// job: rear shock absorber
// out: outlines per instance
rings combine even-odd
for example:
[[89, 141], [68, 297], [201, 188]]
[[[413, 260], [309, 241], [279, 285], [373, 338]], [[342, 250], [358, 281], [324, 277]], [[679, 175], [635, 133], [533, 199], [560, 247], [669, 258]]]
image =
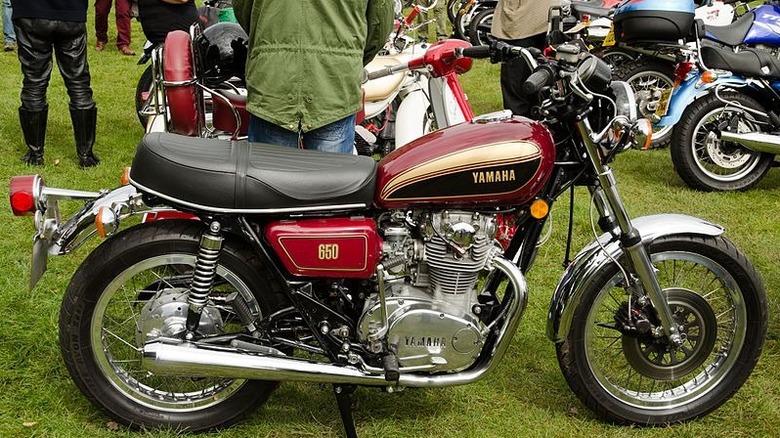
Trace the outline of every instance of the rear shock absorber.
[[219, 256], [224, 238], [221, 234], [221, 224], [217, 221], [213, 221], [210, 225], [208, 230], [202, 234], [193, 274], [188, 300], [189, 309], [186, 324], [188, 339], [192, 338], [198, 327], [202, 311], [208, 300], [214, 281]]

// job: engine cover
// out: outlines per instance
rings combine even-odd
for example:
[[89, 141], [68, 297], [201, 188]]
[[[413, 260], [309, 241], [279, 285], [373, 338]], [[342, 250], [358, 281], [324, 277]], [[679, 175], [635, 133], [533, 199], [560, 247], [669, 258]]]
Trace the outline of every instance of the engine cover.
[[[390, 288], [392, 292], [386, 299], [388, 319], [387, 341], [389, 345], [395, 346], [401, 368], [407, 371], [454, 372], [465, 369], [472, 365], [480, 353], [484, 340], [481, 332], [482, 324], [470, 310], [475, 303], [465, 302], [471, 300], [470, 294], [441, 296], [441, 299], [434, 298], [419, 289], [406, 284], [395, 284]], [[367, 342], [369, 334], [382, 325], [379, 298], [373, 297], [361, 319], [359, 328], [361, 339]]]

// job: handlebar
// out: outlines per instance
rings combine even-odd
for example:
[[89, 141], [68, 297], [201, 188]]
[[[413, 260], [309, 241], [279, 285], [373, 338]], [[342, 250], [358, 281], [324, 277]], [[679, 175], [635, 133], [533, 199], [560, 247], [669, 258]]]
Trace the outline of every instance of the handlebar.
[[547, 66], [542, 65], [535, 72], [530, 75], [522, 85], [522, 92], [526, 95], [534, 95], [539, 93], [543, 88], [552, 84], [555, 78], [555, 73]]
[[480, 46], [476, 46], [461, 48], [456, 49], [455, 54], [456, 57], [481, 58], [487, 58], [491, 57], [491, 46], [487, 45], [482, 45]]
[[392, 75], [399, 72], [404, 71], [409, 69], [408, 63], [404, 63], [391, 66], [388, 66], [376, 71], [370, 72], [366, 75], [366, 80], [373, 80]]

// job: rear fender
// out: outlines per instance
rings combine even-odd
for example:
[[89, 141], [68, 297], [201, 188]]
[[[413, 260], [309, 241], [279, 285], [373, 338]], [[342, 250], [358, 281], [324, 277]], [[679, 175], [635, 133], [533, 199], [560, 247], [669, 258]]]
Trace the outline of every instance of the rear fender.
[[[555, 343], [563, 342], [570, 330], [574, 312], [580, 303], [584, 292], [588, 289], [598, 272], [623, 256], [623, 250], [618, 239], [610, 233], [606, 233], [580, 251], [563, 275], [553, 295], [547, 320], [547, 336]], [[695, 217], [677, 214], [658, 214], [632, 219], [633, 226], [638, 230], [642, 238], [643, 244], [647, 245], [660, 238], [676, 235], [697, 235], [711, 237], [722, 235], [724, 229], [720, 226]]]
[[747, 84], [748, 80], [740, 76], [728, 76], [720, 77], [710, 83], [701, 82], [701, 72], [697, 72], [689, 75], [685, 81], [675, 88], [670, 98], [670, 103], [666, 115], [655, 125], [661, 127], [675, 125], [681, 118], [684, 111], [692, 102], [708, 93], [717, 86], [731, 85], [738, 86], [743, 86]]

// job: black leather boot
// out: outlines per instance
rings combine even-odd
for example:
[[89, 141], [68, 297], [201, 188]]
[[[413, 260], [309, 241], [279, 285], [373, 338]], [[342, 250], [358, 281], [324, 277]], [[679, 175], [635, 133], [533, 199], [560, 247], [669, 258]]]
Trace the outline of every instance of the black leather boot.
[[24, 137], [28, 150], [20, 159], [31, 165], [40, 166], [44, 165], [44, 160], [43, 156], [48, 112], [48, 108], [36, 111], [31, 111], [21, 108], [18, 109], [20, 122]]
[[70, 113], [73, 126], [77, 154], [79, 159], [80, 166], [83, 168], [95, 166], [99, 163], [98, 157], [94, 155], [92, 151], [95, 141], [97, 108], [89, 109], [71, 109]]

